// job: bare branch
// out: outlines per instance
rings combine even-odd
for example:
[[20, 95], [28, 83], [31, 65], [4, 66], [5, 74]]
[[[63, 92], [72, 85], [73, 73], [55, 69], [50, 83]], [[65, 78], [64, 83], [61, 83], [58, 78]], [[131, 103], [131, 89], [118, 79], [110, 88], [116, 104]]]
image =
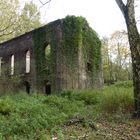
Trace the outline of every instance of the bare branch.
[[10, 23], [9, 25], [4, 28], [0, 30], [0, 32], [3, 32], [10, 28], [13, 24], [14, 23]]
[[42, 5], [46, 5], [46, 4], [51, 2], [51, 0], [49, 0], [44, 3], [40, 0], [39, 1]]
[[124, 16], [126, 16], [126, 13], [127, 7], [123, 2], [122, 0], [115, 0], [120, 9]]
[[14, 31], [15, 30], [11, 31], [8, 33], [6, 33], [0, 34], [0, 37], [9, 35], [13, 33]]
[[[8, 25], [2, 29], [1, 28], [0, 33], [3, 33], [4, 35], [4, 31], [5, 32], [13, 26], [14, 26], [18, 19], [15, 19], [13, 17], [11, 16], [8, 20], [7, 22], [10, 24]], [[13, 21], [12, 22], [13, 19], [15, 20]], [[5, 33], [5, 35], [6, 35], [6, 34]]]

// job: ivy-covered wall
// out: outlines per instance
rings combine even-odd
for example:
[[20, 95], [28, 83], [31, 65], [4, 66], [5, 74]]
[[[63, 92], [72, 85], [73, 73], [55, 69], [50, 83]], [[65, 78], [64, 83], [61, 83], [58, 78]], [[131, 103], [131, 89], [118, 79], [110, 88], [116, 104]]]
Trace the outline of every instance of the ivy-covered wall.
[[[57, 91], [61, 90], [80, 89], [90, 88], [97, 87], [102, 87], [101, 62], [101, 56], [100, 51], [101, 43], [96, 32], [90, 27], [87, 22], [83, 17], [68, 16], [64, 19], [58, 20], [43, 27], [39, 29], [34, 31], [34, 48], [35, 46], [34, 52], [36, 57], [37, 79], [38, 86], [42, 87], [43, 81], [48, 80], [52, 83], [51, 84], [52, 90]], [[46, 62], [44, 51], [44, 49], [49, 43], [51, 47], [50, 56], [50, 61]]]
[[[10, 69], [10, 63], [11, 55], [15, 55], [15, 71], [13, 76], [7, 76], [7, 79], [11, 81], [16, 77], [20, 78], [19, 83], [15, 82], [11, 84], [10, 90], [15, 87], [19, 87], [19, 90], [23, 89], [27, 91], [27, 88], [30, 87], [30, 92], [40, 92], [47, 93], [48, 84], [52, 91], [56, 92], [61, 90], [82, 89], [93, 88], [98, 87], [102, 87], [103, 82], [102, 78], [101, 63], [101, 56], [100, 51], [101, 43], [96, 32], [89, 26], [87, 22], [83, 17], [67, 16], [65, 19], [57, 20], [37, 29], [1, 44], [0, 45], [0, 56], [4, 63], [2, 63], [2, 73], [4, 68], [9, 71]], [[31, 56], [30, 57], [31, 64], [30, 65], [30, 72], [26, 74], [26, 55], [25, 55], [27, 51], [30, 51]], [[3, 86], [1, 83], [3, 83], [2, 77], [0, 77], [0, 92]], [[47, 49], [50, 45], [50, 51], [46, 53]], [[1, 75], [5, 78], [6, 73]], [[9, 81], [5, 86], [10, 85]]]
[[[59, 65], [58, 67], [59, 61], [59, 52], [61, 37], [61, 20], [57, 20], [57, 21], [51, 23], [45, 26], [34, 31], [33, 35], [34, 45], [34, 51], [36, 64], [36, 68], [37, 76], [36, 74], [37, 80], [37, 87], [39, 91], [43, 91], [44, 93], [46, 83], [47, 85], [46, 81], [49, 81], [51, 84], [52, 91], [54, 91], [60, 89], [58, 77], [59, 78], [58, 74], [59, 72]], [[49, 62], [47, 59], [45, 55], [45, 48], [47, 47], [50, 46], [50, 55]]]
[[96, 32], [90, 27], [89, 26], [85, 18], [82, 17], [68, 16], [63, 20], [62, 32], [63, 36], [62, 37], [62, 55], [64, 59], [65, 65], [64, 65], [67, 69], [67, 79], [64, 75], [62, 79], [65, 79], [65, 83], [67, 83], [67, 88], [78, 89], [86, 88], [101, 87], [103, 83], [102, 81], [101, 62], [101, 43]]

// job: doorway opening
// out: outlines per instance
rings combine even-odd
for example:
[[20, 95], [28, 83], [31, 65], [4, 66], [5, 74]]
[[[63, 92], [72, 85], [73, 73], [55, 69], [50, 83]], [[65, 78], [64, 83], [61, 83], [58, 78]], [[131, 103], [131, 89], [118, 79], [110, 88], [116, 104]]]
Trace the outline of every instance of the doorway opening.
[[28, 81], [24, 81], [24, 83], [25, 89], [27, 94], [30, 94], [30, 89], [31, 87], [29, 82]]
[[51, 93], [51, 85], [48, 79], [47, 81], [46, 79], [45, 84], [45, 93], [46, 95], [50, 95]]

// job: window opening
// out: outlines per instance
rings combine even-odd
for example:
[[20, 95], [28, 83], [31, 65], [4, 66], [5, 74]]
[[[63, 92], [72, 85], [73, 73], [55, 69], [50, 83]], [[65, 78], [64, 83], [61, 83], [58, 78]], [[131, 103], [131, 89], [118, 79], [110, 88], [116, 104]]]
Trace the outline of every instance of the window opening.
[[29, 73], [30, 71], [30, 53], [29, 49], [26, 53], [26, 73]]
[[11, 73], [9, 74], [14, 75], [14, 55], [12, 55], [11, 58]]
[[45, 48], [45, 57], [48, 61], [50, 58], [50, 56], [51, 48], [49, 43]]

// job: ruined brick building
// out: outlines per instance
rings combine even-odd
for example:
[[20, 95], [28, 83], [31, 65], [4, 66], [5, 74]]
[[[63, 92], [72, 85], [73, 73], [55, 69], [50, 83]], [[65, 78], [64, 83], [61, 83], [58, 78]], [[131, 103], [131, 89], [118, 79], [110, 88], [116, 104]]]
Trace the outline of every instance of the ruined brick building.
[[101, 87], [103, 83], [102, 81], [101, 62], [100, 48], [101, 44], [96, 34], [88, 25], [88, 24], [84, 18], [71, 16], [61, 20], [57, 20], [39, 28], [12, 39], [6, 42], [0, 44], [0, 95], [8, 91], [17, 91], [22, 90], [28, 92], [39, 92], [49, 94], [50, 90], [55, 91], [77, 89], [85, 89], [90, 88]]

